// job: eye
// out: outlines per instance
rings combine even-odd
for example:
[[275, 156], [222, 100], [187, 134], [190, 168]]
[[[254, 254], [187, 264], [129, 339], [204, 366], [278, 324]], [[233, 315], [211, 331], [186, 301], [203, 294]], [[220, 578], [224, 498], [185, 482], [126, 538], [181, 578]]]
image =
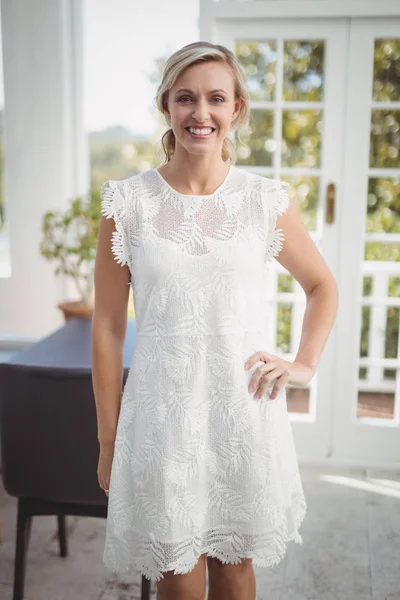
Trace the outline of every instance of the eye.
[[224, 98], [220, 97], [214, 97], [213, 100], [217, 100], [220, 101], [216, 103], [224, 102]]
[[186, 103], [183, 101], [187, 100], [189, 100], [192, 98], [188, 96], [182, 96], [177, 99], [178, 102]]

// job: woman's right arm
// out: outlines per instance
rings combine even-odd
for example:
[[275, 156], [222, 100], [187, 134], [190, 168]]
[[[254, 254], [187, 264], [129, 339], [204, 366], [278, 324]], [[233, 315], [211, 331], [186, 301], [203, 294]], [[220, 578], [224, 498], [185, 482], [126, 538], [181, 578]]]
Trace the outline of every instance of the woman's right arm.
[[94, 286], [95, 294], [94, 309], [92, 321], [92, 380], [96, 406], [98, 438], [101, 448], [113, 447], [115, 438], [120, 408], [121, 395], [123, 380], [123, 349], [127, 325], [127, 311], [129, 296], [130, 269], [126, 264], [122, 266], [116, 262], [111, 246], [112, 235], [115, 230], [115, 221], [111, 218], [107, 218], [103, 215], [100, 220], [94, 273]]

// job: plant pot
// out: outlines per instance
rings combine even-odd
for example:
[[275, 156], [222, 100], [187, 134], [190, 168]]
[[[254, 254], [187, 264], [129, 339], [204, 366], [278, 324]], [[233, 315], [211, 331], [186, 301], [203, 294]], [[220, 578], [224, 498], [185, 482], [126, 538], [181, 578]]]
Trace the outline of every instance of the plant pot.
[[58, 308], [63, 312], [65, 320], [67, 321], [72, 318], [91, 318], [93, 313], [93, 306], [88, 304], [81, 300], [76, 301], [68, 301], [58, 304]]

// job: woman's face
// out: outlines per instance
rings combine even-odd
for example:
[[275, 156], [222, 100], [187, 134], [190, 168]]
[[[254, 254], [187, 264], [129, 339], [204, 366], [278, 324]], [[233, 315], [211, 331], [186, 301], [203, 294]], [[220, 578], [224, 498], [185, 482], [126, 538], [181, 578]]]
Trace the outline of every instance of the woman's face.
[[234, 79], [228, 66], [222, 62], [213, 61], [194, 65], [185, 70], [177, 80], [174, 86], [169, 90], [167, 112], [170, 116], [171, 127], [178, 143], [189, 152], [195, 154], [203, 154], [215, 152], [222, 148], [223, 142], [230, 130], [233, 118], [237, 115], [241, 102], [235, 100]]

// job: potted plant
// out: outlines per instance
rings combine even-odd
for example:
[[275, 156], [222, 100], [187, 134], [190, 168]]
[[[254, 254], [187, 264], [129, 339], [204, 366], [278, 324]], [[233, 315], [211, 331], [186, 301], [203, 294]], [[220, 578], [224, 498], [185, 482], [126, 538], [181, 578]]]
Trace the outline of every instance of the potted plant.
[[101, 216], [101, 200], [99, 191], [91, 191], [85, 198], [78, 197], [72, 200], [70, 206], [65, 212], [57, 211], [49, 211], [44, 214], [42, 221], [42, 240], [40, 246], [41, 255], [51, 261], [56, 261], [55, 275], [57, 276], [61, 273], [73, 279], [81, 299], [74, 301], [64, 301], [57, 306], [63, 311], [66, 320], [72, 317], [91, 317], [93, 310], [94, 273], [94, 264], [99, 224]]

